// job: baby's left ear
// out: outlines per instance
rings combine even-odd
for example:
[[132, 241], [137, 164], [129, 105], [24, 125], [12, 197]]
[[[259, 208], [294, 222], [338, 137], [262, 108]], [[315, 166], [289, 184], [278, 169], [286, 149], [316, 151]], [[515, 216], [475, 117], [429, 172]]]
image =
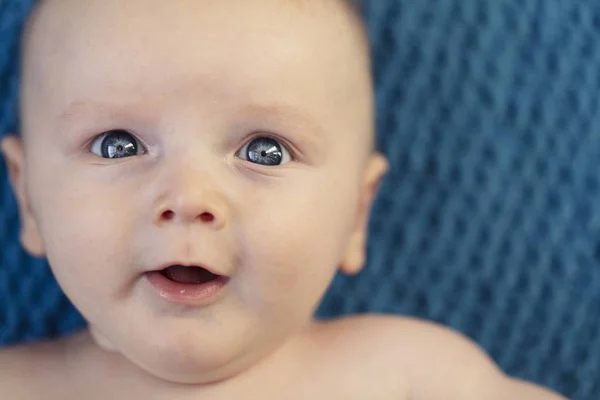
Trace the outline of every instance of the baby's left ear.
[[379, 188], [381, 182], [389, 167], [386, 158], [380, 153], [373, 153], [368, 162], [365, 171], [361, 191], [361, 197], [357, 215], [356, 224], [347, 246], [340, 268], [345, 273], [349, 275], [355, 275], [361, 271], [366, 261], [366, 251], [369, 217], [372, 205]]

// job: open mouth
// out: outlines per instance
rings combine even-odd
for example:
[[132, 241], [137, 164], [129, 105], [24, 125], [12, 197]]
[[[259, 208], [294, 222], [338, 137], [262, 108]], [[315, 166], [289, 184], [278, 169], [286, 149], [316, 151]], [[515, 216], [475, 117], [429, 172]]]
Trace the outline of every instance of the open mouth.
[[160, 272], [163, 276], [171, 281], [182, 284], [197, 285], [211, 282], [219, 279], [221, 275], [216, 275], [201, 267], [196, 267], [190, 266], [190, 267], [179, 265], [174, 265], [161, 270]]
[[150, 286], [154, 288], [156, 294], [161, 298], [169, 302], [191, 306], [205, 306], [217, 300], [229, 281], [230, 277], [216, 274], [202, 267], [198, 266], [172, 265], [162, 269], [146, 272], [145, 277]]

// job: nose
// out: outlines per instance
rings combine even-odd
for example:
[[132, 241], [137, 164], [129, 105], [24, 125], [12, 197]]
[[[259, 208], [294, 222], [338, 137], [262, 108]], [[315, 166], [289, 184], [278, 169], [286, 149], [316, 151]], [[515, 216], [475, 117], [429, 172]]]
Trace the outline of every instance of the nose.
[[229, 220], [228, 204], [223, 193], [214, 177], [210, 177], [206, 172], [179, 169], [176, 174], [172, 174], [167, 178], [161, 194], [158, 198], [155, 214], [155, 223], [160, 225], [170, 223], [192, 224], [194, 223], [203, 224], [217, 230], [224, 228]]

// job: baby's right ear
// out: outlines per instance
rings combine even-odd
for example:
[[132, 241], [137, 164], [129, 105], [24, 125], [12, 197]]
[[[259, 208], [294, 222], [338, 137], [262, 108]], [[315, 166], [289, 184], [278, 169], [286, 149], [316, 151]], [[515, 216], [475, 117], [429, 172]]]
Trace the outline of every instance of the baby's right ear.
[[0, 146], [8, 171], [9, 179], [17, 200], [19, 211], [21, 225], [20, 238], [21, 243], [27, 252], [36, 257], [43, 257], [45, 253], [43, 244], [37, 224], [32, 212], [26, 187], [24, 168], [25, 162], [25, 158], [22, 139], [13, 135], [7, 135], [1, 141]]

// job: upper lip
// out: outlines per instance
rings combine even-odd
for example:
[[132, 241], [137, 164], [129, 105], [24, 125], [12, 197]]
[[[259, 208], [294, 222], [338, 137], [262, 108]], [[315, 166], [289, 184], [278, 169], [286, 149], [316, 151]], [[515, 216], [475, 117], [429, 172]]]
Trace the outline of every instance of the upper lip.
[[200, 263], [181, 262], [177, 261], [173, 261], [171, 262], [167, 262], [162, 264], [150, 271], [151, 272], [157, 271], [161, 271], [169, 267], [176, 266], [191, 267], [195, 267], [202, 268], [206, 270], [215, 275], [222, 276], [224, 275], [220, 273], [204, 264]]

